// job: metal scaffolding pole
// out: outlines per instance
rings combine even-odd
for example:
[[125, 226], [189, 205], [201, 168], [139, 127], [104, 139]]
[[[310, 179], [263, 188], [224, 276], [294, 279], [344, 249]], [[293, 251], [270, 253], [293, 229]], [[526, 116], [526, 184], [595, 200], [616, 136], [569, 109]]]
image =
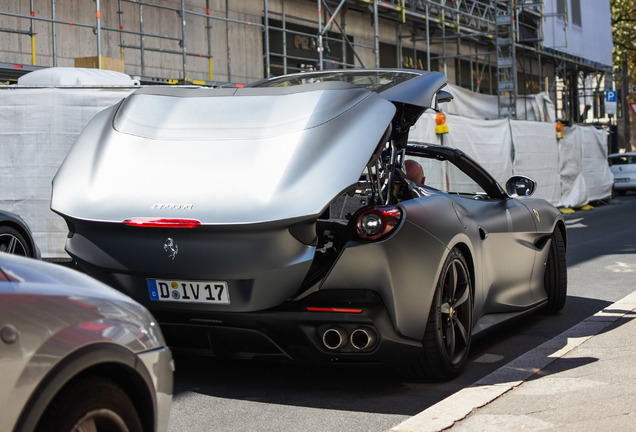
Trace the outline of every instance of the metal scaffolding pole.
[[[32, 18], [30, 21], [30, 29], [31, 49], [32, 65], [36, 65], [36, 52], [34, 25], [34, 21]], [[31, 16], [34, 16], [34, 9], [33, 0], [30, 0], [30, 12]]]
[[231, 57], [230, 34], [230, 29], [229, 24], [230, 26], [229, 15], [229, 0], [226, 0], [225, 5], [226, 29], [226, 47], [227, 69], [228, 81], [232, 81], [231, 66]]
[[318, 29], [318, 50], [319, 62], [318, 69], [322, 71], [324, 67], [323, 62], [323, 36], [322, 31], [323, 27], [322, 20], [322, 0], [317, 0], [318, 8], [318, 23], [317, 21]]
[[374, 33], [374, 43], [375, 63], [375, 67], [378, 68], [380, 67], [379, 41], [379, 27], [378, 8], [378, 4], [376, 0], [373, 3], [374, 6], [373, 11]]
[[263, 56], [265, 61], [266, 71], [266, 78], [271, 76], [271, 69], [269, 51], [269, 26], [268, 5], [268, 1], [264, 0], [264, 26], [263, 35], [264, 39], [265, 51]]
[[[287, 68], [287, 37], [286, 39], [287, 23], [286, 10], [285, 6], [286, 2], [283, 0], [282, 3], [282, 21], [283, 35], [282, 39], [283, 51], [283, 73], [286, 74], [288, 73]], [[265, 54], [269, 57], [269, 52]], [[269, 45], [268, 48], [269, 50]]]
[[186, 28], [185, 5], [185, 0], [181, 0], [181, 4], [180, 15], [181, 21], [182, 39], [180, 45], [182, 49], [183, 67], [183, 80], [187, 79], [187, 61], [186, 38]]
[[56, 33], [55, 12], [56, 8], [55, 4], [55, 0], [51, 0], [51, 14], [52, 20], [51, 27], [52, 35], [51, 33], [52, 55], [52, 59], [53, 67], [57, 67], [57, 61], [56, 38]]
[[212, 43], [212, 28], [211, 19], [209, 18], [210, 12], [210, 6], [209, 1], [211, 0], [206, 0], [206, 13], [208, 16], [206, 19], [206, 32], [207, 38], [208, 58], [208, 62], [209, 80], [212, 81], [213, 79], [213, 66]]
[[97, 56], [98, 62], [98, 69], [102, 69], [102, 64], [101, 41], [101, 13], [100, 0], [95, 0], [96, 8], [96, 31], [95, 29], [96, 37]]

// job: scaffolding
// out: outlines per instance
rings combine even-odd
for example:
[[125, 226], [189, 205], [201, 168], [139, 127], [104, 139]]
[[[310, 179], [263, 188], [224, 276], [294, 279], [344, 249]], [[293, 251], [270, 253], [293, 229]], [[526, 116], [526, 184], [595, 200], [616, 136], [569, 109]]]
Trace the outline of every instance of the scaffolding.
[[[7, 16], [28, 23], [28, 28], [0, 28], [0, 33], [15, 33], [31, 38], [31, 65], [0, 63], [1, 78], [6, 80], [42, 66], [37, 65], [34, 22], [44, 22], [50, 24], [51, 66], [57, 66], [57, 31], [59, 26], [75, 26], [92, 30], [96, 39], [96, 57], [101, 68], [104, 34], [117, 34], [121, 60], [133, 51], [138, 58], [141, 73], [138, 77], [142, 83], [192, 83], [215, 86], [213, 46], [220, 44], [212, 37], [213, 24], [220, 23], [225, 26], [225, 53], [226, 81], [233, 81], [233, 54], [230, 45], [230, 25], [249, 26], [262, 33], [263, 49], [263, 74], [267, 76], [311, 69], [362, 67], [406, 67], [426, 69], [437, 68], [448, 75], [452, 65], [457, 84], [475, 91], [497, 95], [499, 105], [499, 118], [517, 118], [516, 106], [527, 94], [545, 90], [551, 93], [562, 119], [576, 123], [584, 119], [589, 111], [598, 119], [602, 100], [598, 101], [601, 77], [611, 72], [605, 68], [543, 46], [545, 16], [543, 0], [502, 0], [498, 1], [456, 0], [278, 0], [275, 7], [270, 7], [268, 0], [262, 0], [261, 23], [232, 18], [230, 0], [225, 1], [224, 10], [211, 12], [209, 0], [205, 0], [205, 8], [189, 6], [185, 0], [175, 0], [168, 5], [139, 0], [116, 0], [118, 27], [104, 25], [100, 0], [86, 1], [95, 7], [95, 22], [80, 23], [56, 17], [56, 0], [50, 0], [50, 16], [38, 16], [34, 9], [34, 0], [23, 0], [30, 3], [30, 14], [21, 14], [0, 9], [0, 16]], [[147, 73], [146, 59], [149, 53], [177, 56], [182, 66], [178, 77], [157, 77]], [[177, 31], [169, 34], [148, 31], [144, 18], [150, 8], [179, 16]], [[368, 15], [373, 27], [373, 43], [361, 43], [348, 33], [347, 17], [350, 12]], [[196, 19], [204, 29], [204, 52], [197, 52], [189, 45], [187, 21]], [[313, 19], [291, 15], [287, 11], [288, 3], [314, 4], [318, 12]], [[380, 26], [388, 23], [395, 26], [395, 43], [388, 54], [380, 55], [385, 46], [380, 37]], [[207, 80], [193, 79], [188, 64], [194, 57], [208, 62]], [[137, 25], [134, 29], [124, 27], [125, 4], [136, 9]], [[290, 38], [299, 44], [308, 44], [312, 56], [289, 45]], [[374, 59], [373, 64], [365, 64], [363, 51]], [[586, 112], [579, 112], [581, 96], [585, 106], [590, 105]], [[156, 40], [165, 41], [168, 47], [148, 43]]]

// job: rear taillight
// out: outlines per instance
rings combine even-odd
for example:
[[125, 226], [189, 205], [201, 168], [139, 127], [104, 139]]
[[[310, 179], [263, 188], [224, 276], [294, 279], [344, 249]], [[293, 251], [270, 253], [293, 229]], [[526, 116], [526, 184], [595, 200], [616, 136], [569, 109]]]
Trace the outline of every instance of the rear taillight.
[[379, 238], [390, 232], [398, 226], [402, 217], [402, 211], [396, 207], [376, 207], [363, 210], [356, 218], [356, 230], [358, 235], [363, 239], [370, 240], [374, 240]]
[[363, 309], [359, 308], [347, 308], [325, 307], [309, 307], [309, 306], [305, 309], [310, 312], [326, 312], [345, 313], [349, 313], [358, 314], [363, 312]]
[[195, 219], [180, 219], [158, 218], [146, 218], [143, 217], [139, 218], [132, 218], [123, 221], [123, 224], [130, 226], [141, 227], [164, 228], [194, 228], [200, 226], [201, 222]]

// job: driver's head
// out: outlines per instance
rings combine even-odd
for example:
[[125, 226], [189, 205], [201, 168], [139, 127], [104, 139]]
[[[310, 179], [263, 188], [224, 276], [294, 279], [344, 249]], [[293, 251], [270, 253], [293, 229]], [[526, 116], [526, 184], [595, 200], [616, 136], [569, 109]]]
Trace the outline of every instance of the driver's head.
[[423, 184], [425, 180], [425, 176], [424, 175], [422, 166], [417, 162], [413, 160], [407, 160], [404, 162], [405, 172], [405, 177], [410, 180], [416, 183]]

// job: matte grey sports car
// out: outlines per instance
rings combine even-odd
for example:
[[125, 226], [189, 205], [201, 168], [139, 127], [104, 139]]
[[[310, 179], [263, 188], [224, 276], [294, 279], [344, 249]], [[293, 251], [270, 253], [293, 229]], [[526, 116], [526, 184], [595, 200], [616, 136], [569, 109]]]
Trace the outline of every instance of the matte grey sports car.
[[[408, 70], [343, 70], [283, 76], [238, 89], [145, 88], [96, 116], [86, 128], [54, 178], [52, 208], [66, 219], [69, 229], [66, 251], [90, 274], [137, 299], [155, 314], [171, 346], [186, 347], [214, 354], [250, 357], [278, 355], [297, 360], [352, 363], [390, 363], [409, 376], [446, 379], [457, 375], [467, 358], [471, 337], [501, 322], [542, 307], [558, 312], [566, 298], [566, 231], [561, 213], [544, 200], [526, 198], [536, 187], [532, 180], [517, 175], [507, 182], [507, 191], [465, 153], [448, 147], [408, 145], [408, 132], [423, 112], [453, 97], [443, 89], [448, 80], [440, 73]], [[410, 179], [406, 165], [418, 162], [424, 168], [426, 186]]]

